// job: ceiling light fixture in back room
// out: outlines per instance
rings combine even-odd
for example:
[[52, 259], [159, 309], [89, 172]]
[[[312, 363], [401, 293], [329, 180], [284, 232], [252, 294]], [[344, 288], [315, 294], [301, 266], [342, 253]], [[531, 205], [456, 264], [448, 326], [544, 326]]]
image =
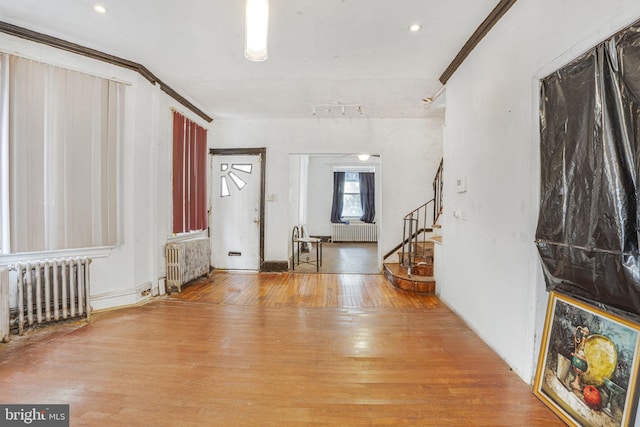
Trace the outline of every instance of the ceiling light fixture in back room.
[[246, 0], [245, 44], [245, 57], [251, 61], [258, 62], [264, 61], [268, 58], [267, 51], [267, 44], [269, 20], [269, 0]]

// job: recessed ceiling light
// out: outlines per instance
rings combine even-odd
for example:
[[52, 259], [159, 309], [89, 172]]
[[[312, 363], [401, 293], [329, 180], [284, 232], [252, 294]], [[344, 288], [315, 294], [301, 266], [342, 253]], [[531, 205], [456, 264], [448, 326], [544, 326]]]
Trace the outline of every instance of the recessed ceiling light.
[[108, 11], [107, 10], [103, 5], [98, 4], [94, 6], [94, 10], [99, 13], [104, 14]]
[[409, 26], [409, 30], [412, 32], [417, 32], [421, 30], [422, 26], [419, 24], [415, 23]]

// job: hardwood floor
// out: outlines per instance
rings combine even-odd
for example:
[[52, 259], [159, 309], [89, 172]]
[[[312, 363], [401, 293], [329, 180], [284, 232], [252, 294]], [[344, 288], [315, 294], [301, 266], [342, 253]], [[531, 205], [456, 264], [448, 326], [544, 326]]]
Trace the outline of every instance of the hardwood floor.
[[[377, 257], [378, 255], [378, 248], [376, 243], [358, 243], [354, 242], [340, 243], [333, 243], [325, 242], [322, 247], [323, 257], [323, 261], [319, 271], [321, 273], [344, 274], [350, 273], [355, 274], [379, 274], [381, 270], [378, 267]], [[308, 254], [302, 254], [300, 258], [304, 261], [308, 255], [312, 263], [307, 263], [303, 262], [295, 266], [295, 273], [316, 273], [315, 258], [315, 247], [313, 252]]]
[[213, 277], [213, 282], [202, 280], [186, 287], [182, 293], [174, 295], [174, 298], [186, 301], [192, 301], [231, 305], [256, 305], [268, 307], [349, 308], [432, 308], [444, 306], [436, 296], [424, 296], [400, 291], [388, 285], [383, 275], [319, 274], [263, 273], [216, 273]]
[[89, 326], [66, 325], [31, 334], [0, 347], [0, 403], [70, 403], [72, 426], [281, 426], [293, 425], [534, 426], [565, 425], [531, 394], [531, 386], [524, 383], [455, 315], [435, 297], [407, 294], [389, 285], [381, 275], [215, 273], [210, 280], [187, 286], [182, 293], [157, 299], [145, 305], [96, 314]]

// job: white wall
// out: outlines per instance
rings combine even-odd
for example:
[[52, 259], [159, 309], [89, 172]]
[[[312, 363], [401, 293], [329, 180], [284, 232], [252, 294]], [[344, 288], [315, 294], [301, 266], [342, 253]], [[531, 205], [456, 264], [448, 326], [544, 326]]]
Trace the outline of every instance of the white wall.
[[292, 233], [293, 227], [299, 225], [300, 221], [302, 205], [304, 204], [300, 199], [303, 178], [301, 176], [302, 165], [308, 163], [308, 157], [304, 155], [291, 155], [289, 158], [289, 187], [288, 196], [287, 196], [289, 205], [287, 219], [288, 217], [288, 225], [287, 229]]
[[[539, 187], [538, 118], [538, 80], [625, 25], [640, 17], [640, 8], [635, 0], [600, 1], [596, 0], [540, 0], [517, 2], [474, 51], [447, 84], [447, 107], [444, 152], [445, 178], [443, 230], [444, 244], [436, 268], [440, 269], [438, 286], [442, 299], [468, 322], [475, 331], [526, 381], [531, 381], [534, 373], [547, 298], [534, 240], [537, 217]], [[456, 193], [455, 179], [460, 177], [468, 177], [468, 192]], [[454, 218], [454, 212], [460, 213], [460, 218]]]
[[379, 217], [382, 218], [379, 247], [383, 254], [401, 241], [402, 217], [432, 196], [431, 184], [442, 155], [442, 118], [424, 119], [392, 119], [370, 120], [365, 119], [227, 120], [215, 121], [210, 132], [210, 146], [217, 148], [267, 147], [266, 182], [266, 192], [273, 195], [273, 201], [266, 203], [265, 260], [270, 261], [288, 260], [291, 222], [289, 200], [292, 172], [290, 154], [315, 153], [347, 154], [360, 152], [377, 153], [381, 155], [381, 196]]
[[[120, 179], [120, 211], [121, 245], [89, 252], [93, 259], [91, 266], [91, 302], [94, 310], [136, 303], [144, 299], [140, 292], [151, 288], [153, 294], [164, 293], [159, 281], [165, 277], [164, 246], [171, 233], [172, 198], [171, 193], [172, 114], [170, 108], [175, 108], [191, 119], [206, 127], [204, 122], [135, 72], [0, 33], [0, 49], [5, 52], [102, 77], [115, 79], [126, 83], [125, 135], [121, 150]], [[16, 256], [0, 256], [0, 264], [10, 264], [16, 261]], [[54, 253], [32, 255], [38, 258], [50, 258], [60, 254]], [[64, 255], [84, 254], [88, 251], [70, 251]]]

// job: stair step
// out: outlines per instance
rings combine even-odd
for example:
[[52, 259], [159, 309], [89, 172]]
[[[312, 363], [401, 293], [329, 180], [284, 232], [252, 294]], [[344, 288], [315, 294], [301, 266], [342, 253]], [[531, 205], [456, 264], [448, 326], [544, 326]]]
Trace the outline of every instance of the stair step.
[[[414, 242], [412, 246], [413, 251], [416, 253], [433, 254], [434, 250], [434, 242], [430, 240], [428, 240], [424, 241]], [[408, 245], [406, 246], [405, 247], [405, 252], [408, 248]]]
[[[434, 272], [434, 266], [432, 257], [426, 260], [420, 257], [415, 258], [411, 269], [412, 275], [417, 276], [433, 276]], [[407, 263], [402, 263], [399, 255], [398, 260], [398, 264], [401, 270], [404, 274], [408, 274], [408, 269], [404, 266]]]
[[[414, 265], [419, 263], [432, 265], [434, 259], [433, 254], [422, 255], [413, 253], [415, 254], [412, 254], [413, 263]], [[408, 253], [404, 253], [404, 260], [402, 252], [397, 252], [398, 260], [399, 263], [403, 263], [401, 262], [404, 261], [408, 260]]]
[[433, 260], [431, 260], [431, 263], [419, 263], [412, 267], [412, 275], [414, 275], [426, 277], [432, 277], [434, 273], [434, 269]]
[[429, 238], [430, 241], [440, 244], [442, 244], [442, 235], [436, 235]]
[[[423, 258], [423, 262], [425, 259], [433, 259], [434, 251], [434, 243], [429, 241], [425, 242], [420, 242], [414, 243], [411, 247], [411, 251], [413, 256]], [[408, 244], [405, 248], [405, 257], [408, 253], [409, 247]], [[402, 256], [402, 250], [397, 252], [399, 257]], [[402, 259], [400, 257], [399, 261]]]
[[427, 294], [435, 294], [435, 287], [436, 283], [433, 276], [419, 276], [414, 274], [410, 276], [407, 273], [398, 263], [384, 263], [384, 274], [388, 281], [394, 286], [400, 289], [416, 293]]
[[416, 245], [419, 247], [427, 249], [433, 249], [434, 245], [434, 243], [428, 239], [423, 240], [425, 241], [420, 241], [416, 242]]

